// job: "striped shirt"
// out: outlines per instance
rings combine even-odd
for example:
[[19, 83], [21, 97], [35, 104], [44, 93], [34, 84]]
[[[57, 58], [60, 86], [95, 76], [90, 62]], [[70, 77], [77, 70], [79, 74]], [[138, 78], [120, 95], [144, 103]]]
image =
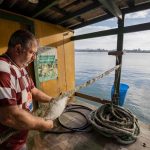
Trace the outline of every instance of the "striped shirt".
[[31, 94], [29, 96], [29, 92], [30, 94], [32, 88], [34, 88], [34, 84], [32, 80], [29, 76], [27, 71], [25, 68], [21, 68], [21, 69], [14, 65], [8, 58], [4, 56], [5, 57], [0, 57], [0, 106], [17, 105], [18, 105], [19, 108], [23, 108], [24, 103], [25, 103], [29, 100], [27, 99], [32, 99]]
[[[31, 89], [34, 88], [34, 84], [32, 80], [29, 76], [27, 70], [24, 68], [18, 68], [7, 56], [3, 55], [1, 56], [0, 57], [0, 107], [13, 105], [17, 105], [20, 109], [24, 109], [30, 111], [32, 108], [32, 100]], [[12, 143], [16, 145], [11, 145], [11, 147], [16, 147], [18, 143], [18, 137], [20, 142], [20, 140], [25, 141], [27, 135], [27, 131], [23, 131], [18, 134], [19, 135], [14, 136], [8, 140], [8, 144], [10, 144]], [[8, 127], [3, 125], [0, 122], [0, 133], [8, 129]], [[7, 140], [6, 143], [3, 144], [6, 146], [7, 146]]]

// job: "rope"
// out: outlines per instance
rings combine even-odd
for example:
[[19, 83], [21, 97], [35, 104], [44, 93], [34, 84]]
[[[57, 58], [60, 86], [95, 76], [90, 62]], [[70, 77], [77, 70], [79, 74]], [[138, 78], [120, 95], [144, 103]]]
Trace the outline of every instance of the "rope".
[[130, 144], [135, 142], [140, 132], [140, 129], [138, 124], [138, 120], [129, 110], [125, 110], [124, 108], [111, 104], [104, 104], [96, 110], [91, 112], [89, 116], [89, 120], [92, 125], [95, 129], [96, 131], [103, 135], [107, 137], [112, 137], [116, 139], [117, 141], [118, 142], [122, 144]]
[[[65, 97], [69, 97], [71, 96], [76, 92], [82, 89], [83, 88], [84, 88], [92, 84], [98, 80], [106, 76], [107, 75], [108, 75], [113, 71], [119, 68], [121, 66], [119, 65], [116, 66], [103, 73], [99, 75], [94, 78], [91, 79], [84, 83], [79, 86], [78, 86], [73, 90], [71, 90], [62, 94], [54, 99], [54, 101], [60, 100], [61, 99]], [[10, 137], [15, 134], [18, 133], [18, 132], [14, 130], [14, 132], [9, 132], [9, 130], [8, 128], [8, 132], [0, 133], [0, 144], [1, 144], [5, 141]], [[49, 102], [49, 104], [48, 108], [44, 108], [44, 113], [45, 111], [44, 116], [42, 112], [41, 118], [43, 115], [44, 119], [46, 117], [48, 113], [50, 108], [51, 108], [50, 105], [51, 102]], [[38, 109], [37, 112], [39, 111]]]
[[[56, 101], [61, 99], [65, 97], [70, 97], [76, 92], [82, 89], [83, 88], [84, 88], [92, 84], [98, 80], [103, 78], [104, 77], [108, 75], [113, 71], [118, 69], [118, 67], [119, 69], [121, 65], [118, 65], [108, 70], [101, 74], [100, 74], [93, 78], [80, 85], [76, 87], [75, 88], [75, 89], [65, 92], [60, 95], [53, 100]], [[51, 102], [49, 102], [49, 106], [45, 112], [44, 117], [46, 117], [49, 111], [50, 106]]]

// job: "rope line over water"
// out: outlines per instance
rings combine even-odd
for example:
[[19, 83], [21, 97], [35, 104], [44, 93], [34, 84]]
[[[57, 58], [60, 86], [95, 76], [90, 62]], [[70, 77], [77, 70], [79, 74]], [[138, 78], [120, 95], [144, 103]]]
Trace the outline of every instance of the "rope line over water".
[[[65, 92], [60, 95], [53, 100], [56, 101], [65, 97], [70, 97], [71, 96], [76, 92], [82, 89], [83, 88], [87, 87], [91, 85], [98, 80], [99, 80], [108, 75], [115, 70], [116, 70], [122, 66], [120, 65], [118, 65], [108, 70], [101, 74], [100, 74], [93, 78], [80, 85], [76, 87], [75, 88], [75, 89]], [[46, 117], [49, 111], [49, 106], [45, 112], [44, 117]], [[51, 103], [50, 101], [49, 103]]]

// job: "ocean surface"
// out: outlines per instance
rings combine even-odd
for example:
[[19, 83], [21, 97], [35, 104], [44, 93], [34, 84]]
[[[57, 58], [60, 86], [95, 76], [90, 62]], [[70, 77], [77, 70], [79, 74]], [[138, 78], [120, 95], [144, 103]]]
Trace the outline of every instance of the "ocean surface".
[[[121, 82], [127, 84], [129, 87], [126, 97], [126, 101], [125, 102], [124, 107], [127, 108], [135, 114], [139, 120], [149, 124], [150, 122], [150, 53], [126, 53], [123, 57], [122, 63]], [[105, 53], [95, 52], [76, 52], [75, 55], [75, 60], [76, 82], [76, 86], [77, 86], [94, 77], [102, 73], [115, 66], [115, 56], [111, 56], [104, 52]], [[111, 98], [111, 88], [114, 82], [114, 72], [111, 73], [111, 74], [96, 82], [90, 86], [79, 91], [81, 92], [90, 95], [110, 100]]]

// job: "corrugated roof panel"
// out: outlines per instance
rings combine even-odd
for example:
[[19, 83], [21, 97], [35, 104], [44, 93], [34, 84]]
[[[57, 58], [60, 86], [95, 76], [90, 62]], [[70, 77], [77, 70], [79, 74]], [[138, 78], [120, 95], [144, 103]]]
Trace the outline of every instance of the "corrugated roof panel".
[[[115, 0], [114, 3], [115, 7], [110, 8], [111, 6], [108, 0], [106, 4], [107, 5], [102, 4], [99, 0], [54, 0], [56, 1], [48, 0], [40, 0], [38, 4], [35, 4], [31, 3], [27, 0], [0, 0], [0, 8], [1, 10], [5, 10], [19, 14], [23, 14], [24, 16], [28, 16], [34, 18], [48, 22], [53, 23], [59, 24], [66, 27], [74, 26], [78, 24], [82, 26], [97, 21], [113, 17], [113, 15], [117, 16], [119, 13], [118, 7], [122, 11], [126, 13], [142, 10], [150, 8], [150, 0]], [[115, 10], [113, 9], [116, 8], [116, 12], [111, 10]], [[99, 19], [94, 19], [97, 18]], [[90, 21], [93, 20], [95, 21]]]

